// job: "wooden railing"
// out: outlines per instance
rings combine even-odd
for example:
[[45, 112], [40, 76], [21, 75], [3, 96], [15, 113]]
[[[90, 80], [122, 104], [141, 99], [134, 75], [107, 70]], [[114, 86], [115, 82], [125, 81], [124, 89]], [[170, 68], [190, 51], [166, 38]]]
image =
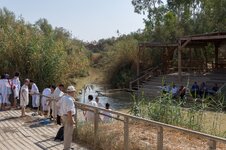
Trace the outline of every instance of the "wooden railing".
[[[152, 77], [154, 74], [154, 72], [158, 70], [159, 68], [159, 66], [156, 66], [158, 67], [148, 69], [148, 71], [147, 69], [145, 74], [130, 82], [129, 85], [130, 90], [133, 90], [133, 84], [137, 83], [138, 90], [139, 88], [140, 82], [147, 79], [148, 78]], [[159, 74], [161, 74], [160, 72]]]
[[[226, 144], [226, 139], [224, 138], [218, 137], [203, 133], [183, 128], [166, 124], [159, 122], [138, 117], [119, 112], [96, 107], [85, 104], [79, 102], [75, 102], [76, 110], [80, 109], [81, 110], [88, 110], [93, 112], [95, 117], [93, 122], [94, 126], [93, 131], [94, 129], [94, 137], [93, 141], [94, 145], [94, 149], [97, 147], [98, 131], [102, 129], [98, 129], [99, 119], [99, 115], [106, 115], [102, 112], [108, 112], [112, 114], [112, 116], [107, 116], [122, 122], [124, 123], [123, 134], [124, 132], [124, 150], [128, 150], [130, 149], [129, 144], [130, 139], [129, 128], [132, 120], [137, 122], [140, 123], [147, 123], [156, 127], [156, 131], [157, 135], [156, 140], [157, 138], [157, 150], [163, 150], [164, 144], [163, 142], [164, 136], [163, 128], [166, 128], [178, 131], [179, 132], [183, 132], [189, 134], [195, 135], [202, 139], [205, 139], [209, 141], [208, 144], [209, 150], [216, 150], [217, 142]], [[77, 117], [77, 112], [75, 116], [75, 121], [78, 121], [78, 115]], [[78, 129], [76, 126], [76, 134]], [[117, 116], [118, 117], [113, 117], [113, 116]]]
[[[199, 138], [209, 140], [208, 144], [209, 150], [216, 150], [217, 148], [217, 143], [222, 143], [226, 144], [226, 139], [224, 138], [219, 137], [199, 132], [192, 130], [163, 123], [138, 117], [127, 114], [120, 112], [109, 110], [102, 108], [97, 107], [88, 105], [86, 104], [75, 101], [74, 103], [76, 108], [76, 113], [74, 117], [75, 121], [78, 122], [79, 119], [78, 112], [79, 109], [83, 111], [86, 110], [91, 111], [93, 112], [95, 117], [93, 122], [94, 126], [93, 131], [94, 129], [94, 139], [93, 144], [95, 150], [97, 147], [98, 132], [99, 128], [98, 129], [100, 118], [99, 120], [99, 115], [102, 115], [107, 116], [118, 121], [122, 121], [124, 124], [123, 132], [124, 134], [124, 150], [128, 150], [130, 149], [129, 145], [130, 139], [129, 128], [132, 120], [137, 122], [140, 123], [146, 123], [156, 127], [156, 131], [157, 135], [156, 140], [157, 138], [157, 150], [163, 150], [164, 144], [163, 142], [164, 138], [164, 133], [163, 128], [167, 128], [172, 130], [198, 136]], [[78, 124], [76, 123], [75, 129], [76, 135], [77, 136], [79, 136], [78, 131]], [[107, 114], [103, 112], [108, 112], [112, 114], [111, 116], [105, 115]], [[48, 97], [43, 95], [39, 93], [34, 93], [43, 96], [51, 99], [51, 97]]]

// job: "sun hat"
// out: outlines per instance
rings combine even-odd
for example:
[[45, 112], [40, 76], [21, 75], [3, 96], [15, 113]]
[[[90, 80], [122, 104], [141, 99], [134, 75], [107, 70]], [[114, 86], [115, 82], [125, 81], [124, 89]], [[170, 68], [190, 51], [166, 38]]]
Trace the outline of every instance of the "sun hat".
[[76, 90], [74, 86], [68, 86], [67, 91], [68, 92], [76, 92]]

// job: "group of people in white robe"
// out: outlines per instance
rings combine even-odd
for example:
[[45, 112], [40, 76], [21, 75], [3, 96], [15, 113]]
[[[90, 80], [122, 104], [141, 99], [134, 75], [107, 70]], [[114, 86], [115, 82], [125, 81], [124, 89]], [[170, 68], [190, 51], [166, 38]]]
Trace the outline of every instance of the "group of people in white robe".
[[[62, 98], [65, 94], [64, 93], [64, 86], [65, 85], [61, 84], [57, 86], [52, 85], [46, 88], [40, 93], [39, 89], [35, 82], [33, 80], [25, 79], [22, 88], [19, 76], [20, 75], [17, 71], [12, 79], [10, 79], [8, 74], [5, 74], [1, 76], [0, 83], [0, 105], [1, 105], [0, 109], [5, 111], [7, 107], [11, 108], [11, 107], [15, 108], [20, 107], [21, 109], [21, 116], [25, 116], [25, 109], [29, 103], [29, 94], [31, 97], [31, 101], [32, 107], [34, 111], [33, 115], [38, 115], [38, 110], [40, 113], [40, 111], [46, 116], [56, 120], [57, 124], [61, 124], [62, 108], [61, 109], [62, 103]], [[106, 103], [104, 107], [99, 101], [99, 97], [94, 98], [91, 94], [90, 96], [89, 94], [88, 99], [89, 100], [88, 105], [94, 106], [111, 110], [110, 108], [110, 104]], [[108, 112], [101, 112], [104, 114], [98, 118], [104, 122], [109, 122], [113, 119], [111, 119], [112, 114]], [[86, 121], [88, 122], [94, 120], [94, 112], [92, 111], [84, 111], [83, 113]], [[10, 95], [13, 95], [13, 100], [10, 100]]]
[[11, 106], [16, 107], [16, 103], [19, 98], [19, 93], [21, 86], [21, 84], [19, 78], [19, 74], [17, 71], [12, 79], [11, 80], [8, 74], [5, 74], [1, 75], [0, 84], [0, 110], [5, 110], [7, 106]]
[[[99, 98], [97, 97], [96, 96], [95, 101], [92, 95], [89, 95], [88, 98], [89, 101], [88, 104], [89, 105], [101, 108], [104, 108], [108, 110], [112, 110], [110, 108], [110, 104], [108, 103], [105, 104], [105, 108], [102, 104], [102, 103], [99, 102]], [[108, 123], [112, 121], [112, 114], [110, 112], [104, 111], [101, 113], [104, 115], [99, 116], [99, 120], [101, 120], [106, 123]], [[95, 115], [94, 114], [94, 110], [90, 110], [92, 111], [84, 111], [83, 113], [85, 117], [85, 120], [88, 122], [93, 122], [94, 120]]]
[[[20, 106], [22, 109], [22, 116], [25, 116], [25, 109], [29, 102], [29, 94], [31, 95], [32, 99], [32, 107], [35, 112], [34, 111], [33, 115], [38, 115], [38, 110], [39, 112], [39, 113], [45, 115], [43, 116], [50, 117], [51, 119], [55, 119], [57, 122], [57, 124], [61, 124], [60, 113], [60, 109], [61, 103], [60, 105], [60, 100], [64, 95], [63, 88], [64, 90], [64, 86], [65, 85], [61, 84], [57, 87], [54, 85], [52, 85], [46, 88], [45, 87], [41, 94], [38, 88], [34, 81], [27, 79], [25, 79], [24, 84], [21, 89], [20, 92]], [[29, 84], [31, 87], [30, 91], [29, 89]]]

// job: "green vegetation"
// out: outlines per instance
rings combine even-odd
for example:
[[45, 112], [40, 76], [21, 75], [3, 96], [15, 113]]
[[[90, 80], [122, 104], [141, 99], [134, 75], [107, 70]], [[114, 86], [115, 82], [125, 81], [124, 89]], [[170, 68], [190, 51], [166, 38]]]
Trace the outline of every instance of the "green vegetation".
[[[225, 133], [226, 129], [225, 129], [223, 124], [221, 124], [221, 116], [223, 115], [225, 108], [225, 101], [224, 96], [210, 97], [203, 99], [200, 101], [190, 101], [187, 99], [173, 99], [172, 94], [166, 93], [168, 94], [163, 94], [155, 99], [150, 101], [142, 95], [138, 96], [132, 96], [134, 102], [132, 107], [130, 111], [133, 115], [161, 122], [168, 124], [179, 126], [211, 134], [226, 137]], [[208, 111], [212, 111], [211, 113]]]
[[42, 19], [38, 20], [35, 24], [26, 23], [23, 18], [16, 19], [15, 15], [11, 12], [5, 8], [0, 10], [0, 55], [0, 73], [8, 73], [12, 75], [15, 71], [19, 71], [22, 75], [22, 79], [26, 78], [30, 78], [37, 82], [38, 86], [42, 88], [50, 84], [55, 83], [61, 83], [59, 82], [67, 83], [72, 81], [68, 81], [68, 77], [78, 77], [87, 75], [87, 69], [89, 65], [89, 52], [85, 49], [84, 44], [80, 41], [76, 39], [72, 38], [71, 34], [66, 30], [62, 28], [57, 28], [53, 29], [46, 19]]
[[[127, 87], [129, 80], [136, 78], [137, 48], [136, 43], [145, 41], [156, 42], [174, 43], [177, 42], [177, 38], [182, 36], [196, 34], [200, 34], [212, 32], [220, 32], [226, 30], [226, 8], [226, 0], [179, 0], [175, 1], [169, 0], [165, 2], [161, 0], [131, 0], [136, 13], [145, 15], [144, 21], [145, 25], [145, 29], [126, 35], [119, 34], [119, 38], [102, 39], [95, 43], [89, 43], [89, 49], [94, 52], [98, 52], [102, 56], [99, 60], [97, 64], [98, 67], [103, 67], [109, 77], [109, 82], [115, 87]], [[148, 49], [140, 55], [141, 60], [140, 65], [142, 70], [155, 66], [164, 60], [164, 49]], [[204, 49], [200, 49], [192, 52], [192, 58], [195, 59], [202, 60], [199, 62], [204, 62], [213, 59], [213, 45], [209, 45]], [[183, 51], [182, 59], [186, 60], [188, 56], [190, 56], [188, 51]], [[173, 60], [176, 65], [176, 59], [170, 54], [169, 60]]]
[[[20, 71], [24, 78], [29, 77], [41, 84], [38, 86], [45, 86], [50, 83], [56, 82], [66, 82], [62, 80], [69, 77], [76, 77], [88, 75], [88, 69], [90, 65], [99, 69], [104, 70], [109, 83], [116, 87], [121, 88], [128, 87], [130, 81], [136, 77], [136, 68], [138, 53], [137, 43], [145, 41], [158, 42], [176, 42], [178, 37], [186, 35], [225, 31], [226, 29], [226, 0], [191, 0], [193, 1], [181, 0], [175, 1], [167, 0], [164, 4], [162, 0], [131, 0], [133, 6], [136, 13], [145, 15], [144, 20], [145, 26], [144, 30], [139, 30], [124, 36], [118, 32], [118, 38], [113, 37], [108, 39], [102, 39], [96, 42], [85, 43], [79, 40], [72, 38], [71, 33], [62, 28], [53, 28], [46, 19], [40, 19], [34, 24], [29, 24], [21, 17], [17, 19], [14, 14], [5, 8], [0, 10], [0, 39], [1, 43], [0, 48], [0, 61], [1, 73], [7, 72], [11, 74], [15, 71]], [[140, 54], [140, 70], [144, 70], [161, 63], [164, 59], [164, 49], [148, 49]], [[204, 49], [192, 52], [192, 59], [200, 59], [204, 61], [210, 60], [213, 55], [213, 45], [209, 45]], [[183, 51], [184, 54], [182, 59], [186, 59], [188, 52]], [[167, 59], [177, 61], [173, 58], [176, 53]]]

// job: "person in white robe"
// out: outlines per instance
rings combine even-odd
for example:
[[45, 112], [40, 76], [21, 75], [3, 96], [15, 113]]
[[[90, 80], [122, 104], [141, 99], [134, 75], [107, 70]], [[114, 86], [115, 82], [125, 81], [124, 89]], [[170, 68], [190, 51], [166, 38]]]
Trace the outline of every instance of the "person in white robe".
[[47, 98], [51, 96], [51, 91], [50, 86], [49, 88], [45, 88], [42, 93], [43, 97], [42, 95], [41, 102], [42, 106], [42, 110], [45, 116], [46, 114], [47, 116], [48, 110], [48, 101], [46, 101], [50, 98]]
[[[93, 122], [94, 120], [94, 116], [95, 118], [94, 113], [93, 111], [86, 111], [85, 113], [84, 111], [85, 119], [85, 120], [89, 122]], [[93, 106], [98, 107], [98, 105], [95, 100], [94, 100], [92, 95], [89, 95], [88, 98], [89, 101], [88, 104], [89, 105]]]
[[3, 104], [2, 90], [3, 92], [3, 78], [2, 80], [3, 76], [1, 76], [0, 83], [0, 110], [4, 109], [2, 108], [3, 106], [2, 102]]
[[64, 86], [65, 85], [61, 84], [57, 86], [52, 95], [53, 98], [52, 99], [50, 107], [51, 107], [52, 111], [51, 117], [54, 119], [58, 119], [57, 120], [58, 125], [60, 121], [60, 116], [58, 115], [59, 111], [60, 111], [58, 105], [57, 107], [57, 102], [63, 97], [64, 93], [63, 90], [64, 92]]
[[29, 100], [29, 90], [28, 86], [30, 82], [29, 79], [25, 79], [24, 84], [21, 88], [20, 93], [20, 101], [21, 113], [21, 117], [24, 117], [25, 115], [25, 111], [27, 104], [28, 106]]
[[37, 94], [39, 94], [39, 90], [37, 86], [32, 79], [31, 81], [30, 79], [31, 88], [30, 93], [32, 96], [32, 106], [35, 111], [37, 111], [39, 106], [40, 106], [40, 95]]
[[0, 94], [1, 98], [1, 102], [2, 104], [1, 109], [4, 110], [5, 110], [5, 106], [8, 104], [10, 104], [9, 99], [9, 95], [11, 94], [10, 87], [8, 80], [6, 77], [6, 76], [5, 74], [1, 76], [1, 80], [0, 83], [1, 89], [0, 87], [1, 91], [0, 90], [1, 96]]
[[12, 80], [13, 88], [14, 96], [14, 100], [13, 107], [15, 108], [17, 104], [17, 102], [19, 99], [19, 94], [21, 86], [21, 83], [19, 77], [20, 74], [17, 72], [16, 72], [13, 79]]
[[[112, 115], [110, 112], [104, 111], [103, 114], [104, 114], [103, 121], [104, 123], [108, 123], [112, 121], [112, 117], [111, 119]], [[110, 104], [108, 103], [105, 104], [105, 109], [110, 110], [112, 110], [110, 108]]]

